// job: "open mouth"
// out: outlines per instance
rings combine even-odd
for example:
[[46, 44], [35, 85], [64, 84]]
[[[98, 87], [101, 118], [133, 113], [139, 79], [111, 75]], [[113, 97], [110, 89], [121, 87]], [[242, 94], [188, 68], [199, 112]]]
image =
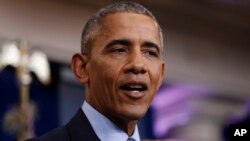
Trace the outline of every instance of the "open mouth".
[[144, 93], [147, 89], [148, 91], [148, 87], [145, 83], [137, 82], [129, 82], [127, 83], [122, 84], [119, 88], [121, 89], [119, 90], [121, 90], [127, 95], [132, 98], [140, 98], [144, 96], [146, 94]]
[[136, 83], [138, 84], [134, 83], [127, 83], [122, 85], [121, 84], [120, 89], [127, 91], [138, 91], [139, 92], [147, 90], [147, 85], [142, 83]]

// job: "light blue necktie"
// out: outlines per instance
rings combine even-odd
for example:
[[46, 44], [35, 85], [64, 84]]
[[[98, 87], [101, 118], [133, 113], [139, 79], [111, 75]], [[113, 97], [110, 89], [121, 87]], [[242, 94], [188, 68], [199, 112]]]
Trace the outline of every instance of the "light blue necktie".
[[130, 138], [130, 137], [126, 140], [129, 141], [137, 141], [133, 138]]

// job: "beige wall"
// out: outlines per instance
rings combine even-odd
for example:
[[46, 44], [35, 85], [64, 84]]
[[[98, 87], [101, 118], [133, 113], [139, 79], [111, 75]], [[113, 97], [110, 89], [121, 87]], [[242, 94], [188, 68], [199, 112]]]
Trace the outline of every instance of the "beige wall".
[[60, 61], [68, 63], [73, 53], [80, 50], [80, 40], [81, 32], [87, 16], [88, 16], [92, 13], [91, 10], [86, 7], [77, 5], [77, 4], [65, 2], [36, 1], [32, 0], [25, 0], [7, 1], [0, 1], [0, 37], [12, 40], [13, 39], [24, 39], [29, 41], [36, 45], [40, 46], [40, 48], [48, 54], [49, 58]]

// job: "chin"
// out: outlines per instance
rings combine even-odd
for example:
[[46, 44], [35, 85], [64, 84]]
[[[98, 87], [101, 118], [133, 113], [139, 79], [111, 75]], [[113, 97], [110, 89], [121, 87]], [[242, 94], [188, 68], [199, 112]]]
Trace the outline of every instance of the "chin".
[[147, 108], [131, 108], [133, 109], [124, 110], [126, 111], [122, 112], [125, 118], [126, 117], [128, 118], [126, 119], [133, 120], [138, 120], [144, 117], [147, 111]]
[[138, 114], [134, 114], [130, 116], [130, 119], [133, 120], [139, 120], [145, 116], [145, 113], [141, 114], [140, 114], [136, 113]]

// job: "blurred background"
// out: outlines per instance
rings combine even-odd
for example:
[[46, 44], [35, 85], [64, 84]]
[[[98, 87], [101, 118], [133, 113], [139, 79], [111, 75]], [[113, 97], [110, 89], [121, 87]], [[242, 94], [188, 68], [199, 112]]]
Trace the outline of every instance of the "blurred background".
[[[154, 100], [146, 116], [139, 124], [142, 139], [160, 139], [175, 138], [190, 141], [223, 141], [228, 139], [228, 125], [235, 123], [249, 123], [250, 117], [250, 22], [250, 0], [244, 0], [153, 0], [135, 0], [151, 10], [158, 20], [163, 29], [164, 39], [164, 57], [166, 64], [166, 76], [165, 81]], [[31, 73], [32, 80], [29, 85], [30, 98], [37, 106], [34, 127], [35, 135], [39, 136], [50, 130], [66, 123], [74, 114], [82, 104], [84, 97], [84, 87], [74, 77], [69, 66], [72, 55], [76, 52], [80, 52], [80, 41], [81, 33], [87, 19], [98, 9], [116, 1], [113, 0], [9, 0], [0, 0], [0, 49], [3, 50], [3, 46], [16, 40], [24, 40], [28, 42], [29, 50], [38, 50], [44, 52], [47, 56], [51, 74], [51, 81], [50, 85], [44, 85], [35, 73]], [[19, 102], [19, 85], [15, 67], [8, 66], [1, 69], [0, 74], [0, 141], [11, 141], [16, 140], [15, 135], [6, 132], [4, 126], [4, 118], [7, 112]]]

